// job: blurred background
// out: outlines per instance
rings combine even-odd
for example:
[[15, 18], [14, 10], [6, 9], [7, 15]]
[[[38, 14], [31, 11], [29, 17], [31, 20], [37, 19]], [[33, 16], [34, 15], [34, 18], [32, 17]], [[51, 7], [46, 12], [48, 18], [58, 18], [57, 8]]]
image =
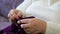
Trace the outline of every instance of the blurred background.
[[9, 22], [7, 16], [10, 10], [15, 8], [24, 1], [22, 0], [0, 0], [0, 30], [8, 26], [9, 25], [11, 24]]

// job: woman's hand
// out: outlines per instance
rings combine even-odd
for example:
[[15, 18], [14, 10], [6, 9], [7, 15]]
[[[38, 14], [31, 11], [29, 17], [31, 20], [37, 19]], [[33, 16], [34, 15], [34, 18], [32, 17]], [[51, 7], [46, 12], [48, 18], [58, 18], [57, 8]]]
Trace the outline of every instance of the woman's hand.
[[31, 34], [36, 34], [41, 33], [45, 34], [46, 26], [46, 22], [42, 20], [40, 20], [36, 18], [31, 18], [29, 19], [24, 19], [20, 20], [16, 23], [19, 23], [17, 24], [24, 23], [20, 25], [22, 29], [23, 28], [24, 29], [26, 33]]
[[8, 15], [8, 16], [10, 20], [18, 19], [20, 19], [18, 18], [22, 16], [22, 12], [18, 10], [14, 9], [12, 9], [12, 11], [11, 9]]

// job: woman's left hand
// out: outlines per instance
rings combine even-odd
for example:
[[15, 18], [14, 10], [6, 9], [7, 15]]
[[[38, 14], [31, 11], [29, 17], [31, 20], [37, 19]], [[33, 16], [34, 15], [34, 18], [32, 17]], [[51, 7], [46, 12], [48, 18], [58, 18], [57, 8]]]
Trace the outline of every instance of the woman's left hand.
[[32, 18], [28, 19], [23, 19], [18, 21], [17, 23], [20, 23], [18, 24], [22, 23], [24, 23], [20, 25], [21, 27], [22, 28], [23, 28], [26, 33], [29, 34], [36, 34], [41, 33], [45, 34], [46, 26], [46, 22], [42, 20], [35, 18]]

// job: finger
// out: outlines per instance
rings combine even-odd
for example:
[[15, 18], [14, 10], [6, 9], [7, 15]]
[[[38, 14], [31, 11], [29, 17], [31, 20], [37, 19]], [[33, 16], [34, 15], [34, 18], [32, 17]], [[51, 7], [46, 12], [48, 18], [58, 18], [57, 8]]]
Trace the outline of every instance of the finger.
[[18, 17], [22, 17], [23, 13], [21, 11], [17, 11], [19, 12], [17, 13]]
[[25, 24], [29, 23], [29, 19], [23, 19], [22, 18], [21, 23], [25, 23]]
[[8, 13], [8, 17], [10, 17], [10, 13]]
[[10, 13], [9, 18], [9, 19], [14, 20], [13, 14], [12, 16]]
[[35, 18], [30, 18], [26, 19], [22, 19], [21, 22], [24, 23], [29, 23], [35, 20], [33, 19]]
[[19, 19], [18, 15], [14, 14], [13, 15], [13, 16], [15, 19]]
[[8, 17], [13, 16], [15, 13], [12, 12], [14, 11], [10, 11], [8, 15]]
[[27, 19], [22, 19], [24, 20], [18, 20], [17, 23], [19, 24], [23, 23], [21, 24], [27, 24]]
[[16, 22], [19, 24], [21, 24], [21, 20], [20, 20]]
[[32, 22], [33, 21], [33, 17], [32, 19], [26, 19], [18, 20], [17, 23], [20, 24], [27, 24]]
[[23, 23], [22, 20], [18, 20], [17, 23], [20, 24], [26, 24], [28, 23], [24, 21]]
[[30, 25], [28, 24], [21, 24], [21, 26], [20, 24], [21, 28], [26, 29], [30, 27]]
[[15, 13], [16, 15], [18, 11], [16, 9], [12, 9], [11, 11], [10, 9], [10, 13]]
[[[22, 16], [22, 12], [18, 10], [10, 10], [14, 13], [10, 13], [13, 14], [15, 17], [17, 19]], [[14, 15], [14, 14], [15, 14], [16, 15]]]
[[20, 18], [17, 16], [19, 15], [17, 15], [13, 13], [14, 14], [9, 14], [9, 17], [11, 17], [11, 16], [16, 19]]

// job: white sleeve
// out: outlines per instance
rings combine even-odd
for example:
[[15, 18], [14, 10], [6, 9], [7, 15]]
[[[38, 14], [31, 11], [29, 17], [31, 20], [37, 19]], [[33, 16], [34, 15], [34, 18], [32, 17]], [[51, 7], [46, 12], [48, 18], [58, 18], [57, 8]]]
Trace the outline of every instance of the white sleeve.
[[46, 34], [60, 34], [60, 24], [55, 23], [51, 22], [47, 22]]
[[22, 4], [21, 2], [20, 6], [19, 4], [16, 9], [22, 11], [23, 14], [25, 14], [25, 9], [26, 11], [27, 7], [31, 5], [32, 1], [30, 0], [24, 0]]

